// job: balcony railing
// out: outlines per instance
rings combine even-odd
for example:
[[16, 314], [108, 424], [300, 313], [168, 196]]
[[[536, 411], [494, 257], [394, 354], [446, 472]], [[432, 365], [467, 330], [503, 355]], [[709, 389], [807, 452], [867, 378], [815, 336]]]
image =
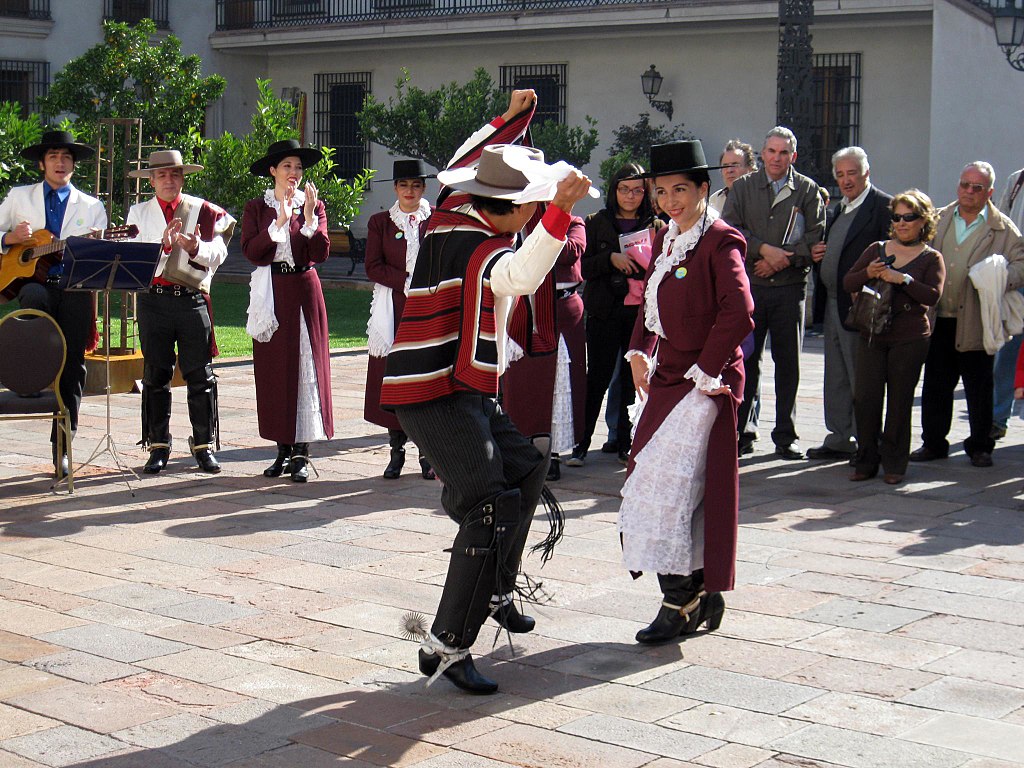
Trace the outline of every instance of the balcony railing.
[[114, 21], [131, 24], [136, 24], [144, 18], [149, 18], [154, 21], [158, 29], [169, 29], [168, 6], [168, 0], [104, 0], [104, 20]]
[[674, 0], [217, 0], [217, 30], [268, 29], [406, 18], [444, 17], [468, 14], [505, 14], [528, 11], [552, 11], [600, 6], [633, 5], [658, 5]]
[[0, 17], [12, 17], [36, 20], [51, 20], [50, 5], [50, 0], [0, 0]]

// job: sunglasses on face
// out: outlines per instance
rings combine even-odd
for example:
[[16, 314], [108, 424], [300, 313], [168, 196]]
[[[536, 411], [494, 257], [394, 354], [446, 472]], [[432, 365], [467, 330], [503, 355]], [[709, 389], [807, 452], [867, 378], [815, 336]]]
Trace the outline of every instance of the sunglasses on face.
[[983, 192], [987, 189], [986, 185], [978, 183], [973, 183], [965, 181], [959, 181], [959, 187], [964, 190], [968, 190], [975, 194]]
[[907, 213], [905, 214], [891, 213], [890, 218], [893, 223], [901, 221], [909, 223], [921, 219], [922, 215], [918, 213]]

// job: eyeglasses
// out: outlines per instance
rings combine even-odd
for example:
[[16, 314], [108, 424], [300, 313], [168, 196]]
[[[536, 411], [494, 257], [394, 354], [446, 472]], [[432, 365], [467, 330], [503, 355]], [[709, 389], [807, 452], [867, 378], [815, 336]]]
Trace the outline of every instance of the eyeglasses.
[[986, 185], [978, 183], [973, 183], [961, 180], [959, 184], [960, 189], [969, 190], [973, 193], [977, 194], [983, 192], [988, 188]]
[[922, 215], [919, 213], [914, 212], [905, 214], [891, 213], [890, 218], [893, 223], [901, 221], [909, 223], [921, 219]]
[[642, 196], [645, 191], [645, 187], [629, 188], [618, 186], [616, 191], [620, 194], [631, 197]]

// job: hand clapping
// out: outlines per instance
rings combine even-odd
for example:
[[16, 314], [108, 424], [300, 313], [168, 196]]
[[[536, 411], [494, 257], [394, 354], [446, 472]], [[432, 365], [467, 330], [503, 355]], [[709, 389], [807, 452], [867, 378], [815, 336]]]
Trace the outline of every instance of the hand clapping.
[[304, 220], [305, 224], [309, 226], [316, 226], [317, 222], [316, 213], [316, 208], [318, 200], [318, 191], [315, 185], [311, 182], [307, 182], [305, 186], [305, 200], [303, 212]]

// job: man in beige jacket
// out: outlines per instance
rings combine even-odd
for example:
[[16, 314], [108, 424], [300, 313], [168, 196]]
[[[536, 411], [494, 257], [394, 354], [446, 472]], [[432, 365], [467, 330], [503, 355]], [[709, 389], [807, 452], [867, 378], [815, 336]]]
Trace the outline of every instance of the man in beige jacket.
[[964, 449], [975, 467], [992, 467], [993, 357], [984, 350], [980, 299], [968, 276], [971, 267], [993, 254], [1002, 254], [1008, 262], [1006, 290], [1014, 290], [1024, 285], [1024, 241], [1015, 225], [991, 201], [995, 183], [994, 169], [987, 162], [977, 161], [966, 165], [960, 175], [957, 200], [939, 211], [939, 221], [932, 245], [943, 254], [946, 270], [944, 291], [938, 305], [928, 356], [925, 364], [922, 397], [922, 446], [910, 454], [911, 461], [929, 461], [948, 457], [949, 448], [947, 437], [951, 425], [954, 390], [962, 378], [968, 410], [970, 435], [964, 442]]

